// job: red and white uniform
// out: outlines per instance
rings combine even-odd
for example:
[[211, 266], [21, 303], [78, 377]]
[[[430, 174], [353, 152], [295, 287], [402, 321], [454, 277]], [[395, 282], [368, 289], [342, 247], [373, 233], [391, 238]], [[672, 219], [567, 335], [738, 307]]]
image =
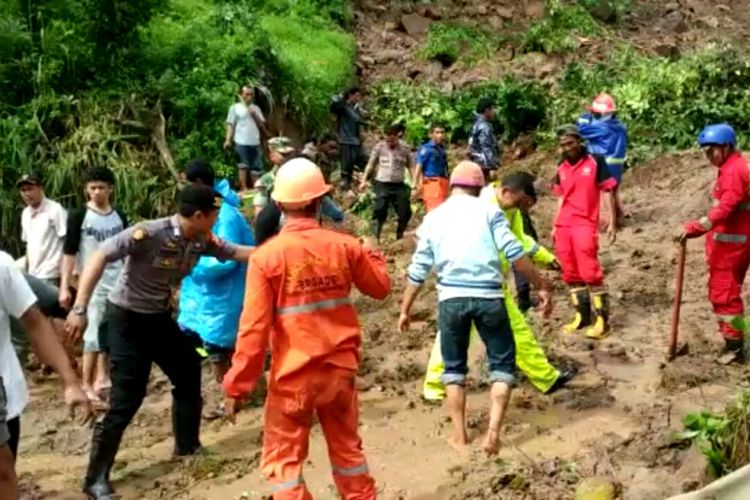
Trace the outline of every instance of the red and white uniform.
[[747, 162], [739, 152], [734, 152], [719, 169], [717, 179], [712, 192], [713, 206], [704, 218], [684, 224], [685, 231], [690, 238], [706, 235], [706, 255], [709, 272], [709, 297], [719, 324], [719, 331], [725, 339], [743, 339], [743, 334], [741, 326], [744, 313], [744, 307], [741, 295], [742, 285], [750, 263], [750, 197], [748, 193], [750, 186], [750, 176]]
[[554, 223], [555, 229], [555, 254], [562, 268], [563, 281], [569, 285], [585, 285], [596, 287], [603, 285], [603, 272], [598, 259], [598, 229], [601, 192], [612, 190], [618, 182], [612, 177], [603, 158], [586, 154], [574, 165], [565, 160], [559, 165], [553, 186], [553, 193], [563, 199]]

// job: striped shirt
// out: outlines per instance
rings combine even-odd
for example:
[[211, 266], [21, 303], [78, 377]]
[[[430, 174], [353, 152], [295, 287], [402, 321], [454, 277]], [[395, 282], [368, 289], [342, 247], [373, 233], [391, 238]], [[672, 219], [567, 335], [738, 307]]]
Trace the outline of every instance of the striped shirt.
[[451, 196], [441, 205], [426, 215], [417, 232], [418, 244], [408, 269], [408, 280], [415, 285], [423, 284], [434, 268], [437, 278], [439, 301], [460, 297], [493, 298], [502, 297], [502, 275], [500, 254], [504, 255], [511, 264], [525, 255], [522, 245], [513, 234], [507, 221], [501, 210], [476, 197], [458, 194]]

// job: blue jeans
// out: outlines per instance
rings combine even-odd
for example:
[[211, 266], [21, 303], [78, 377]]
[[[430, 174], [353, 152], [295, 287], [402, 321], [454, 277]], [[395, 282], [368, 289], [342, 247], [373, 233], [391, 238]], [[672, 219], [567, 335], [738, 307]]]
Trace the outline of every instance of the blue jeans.
[[502, 382], [511, 385], [515, 383], [514, 371], [515, 365], [515, 343], [509, 319], [503, 298], [486, 299], [482, 298], [462, 298], [445, 299], [439, 303], [439, 323], [441, 350], [445, 368], [442, 380], [445, 385], [463, 385], [468, 371], [468, 352], [472, 323], [476, 328], [486, 348], [491, 382]]
[[320, 211], [321, 209], [321, 215], [330, 219], [336, 223], [342, 223], [344, 220], [344, 213], [342, 209], [336, 204], [330, 196], [324, 196], [321, 201]]

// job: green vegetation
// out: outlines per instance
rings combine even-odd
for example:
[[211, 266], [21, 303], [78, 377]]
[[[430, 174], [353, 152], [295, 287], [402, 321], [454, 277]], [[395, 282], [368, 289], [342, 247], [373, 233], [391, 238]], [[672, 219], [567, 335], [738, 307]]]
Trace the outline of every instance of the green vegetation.
[[521, 49], [526, 52], [542, 52], [550, 54], [554, 54], [573, 51], [580, 47], [580, 38], [593, 36], [601, 34], [603, 30], [591, 16], [585, 8], [577, 4], [567, 4], [557, 0], [547, 0], [545, 17], [532, 23], [521, 36], [520, 45]]
[[418, 54], [420, 58], [439, 61], [447, 67], [460, 60], [464, 66], [469, 66], [480, 60], [487, 59], [493, 56], [503, 42], [503, 38], [484, 30], [477, 26], [450, 22], [438, 22], [431, 25], [425, 41]]
[[394, 82], [385, 82], [372, 89], [371, 113], [379, 124], [384, 125], [400, 122], [406, 126], [405, 139], [414, 144], [421, 142], [427, 135], [430, 125], [434, 123], [441, 123], [453, 140], [461, 140], [466, 138], [474, 118], [474, 111], [478, 98], [485, 96], [491, 96], [496, 102], [499, 122], [506, 140], [512, 140], [521, 133], [534, 130], [544, 122], [547, 99], [543, 88], [536, 83], [520, 81], [510, 76], [501, 81], [472, 86], [449, 94], [428, 86], [417, 86]]
[[695, 442], [708, 461], [709, 472], [716, 478], [723, 476], [750, 463], [750, 391], [744, 389], [736, 401], [728, 405], [723, 414], [719, 415], [703, 412], [687, 415], [683, 421], [686, 430], [675, 435], [675, 440]]
[[0, 216], [1, 248], [17, 251], [19, 199], [13, 186], [20, 173], [35, 168], [43, 171], [48, 180], [47, 194], [66, 203], [82, 202], [81, 173], [89, 165], [106, 164], [118, 174], [117, 201], [133, 218], [154, 216], [171, 206], [176, 182], [175, 166], [197, 155], [212, 159], [223, 172], [232, 172], [233, 159], [221, 151], [227, 108], [236, 98], [239, 83], [253, 83], [259, 90], [258, 101], [267, 111], [273, 103], [278, 114], [292, 117], [310, 134], [329, 127], [328, 99], [353, 79], [355, 46], [353, 36], [346, 31], [353, 17], [350, 0], [127, 0], [10, 0], [0, 3], [0, 154]]

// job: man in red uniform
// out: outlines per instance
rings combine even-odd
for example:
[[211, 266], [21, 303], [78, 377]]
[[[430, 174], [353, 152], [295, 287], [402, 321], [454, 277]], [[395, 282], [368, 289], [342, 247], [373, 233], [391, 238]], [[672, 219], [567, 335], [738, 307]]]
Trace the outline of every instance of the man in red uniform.
[[609, 331], [609, 311], [608, 296], [603, 286], [603, 272], [598, 259], [598, 229], [601, 191], [606, 191], [609, 210], [608, 233], [610, 241], [614, 243], [616, 231], [614, 201], [611, 190], [618, 184], [609, 172], [604, 158], [588, 154], [576, 125], [568, 125], [558, 130], [559, 145], [565, 159], [559, 164], [552, 191], [559, 199], [553, 234], [556, 256], [562, 268], [563, 281], [571, 288], [571, 300], [575, 309], [575, 318], [563, 328], [567, 334], [589, 327], [586, 333], [588, 338], [602, 339]]
[[719, 326], [719, 330], [725, 341], [725, 353], [718, 359], [721, 364], [744, 361], [743, 338], [746, 331], [744, 317], [744, 307], [741, 295], [742, 285], [750, 263], [750, 247], [748, 241], [750, 234], [750, 198], [748, 191], [750, 180], [747, 162], [736, 149], [736, 136], [732, 127], [727, 124], [708, 125], [699, 135], [698, 143], [705, 153], [710, 163], [719, 169], [717, 179], [712, 192], [713, 206], [705, 217], [689, 222], [679, 229], [676, 239], [681, 242], [687, 239], [706, 235], [706, 254], [709, 271], [709, 299], [712, 304]]
[[349, 297], [353, 284], [363, 293], [377, 299], [386, 298], [391, 286], [383, 257], [367, 245], [363, 246], [353, 237], [322, 228], [317, 221], [322, 197], [330, 190], [317, 166], [305, 158], [288, 161], [278, 171], [272, 196], [284, 212], [285, 222], [279, 234], [263, 244], [249, 262], [244, 305], [232, 366], [222, 383], [227, 397], [225, 406], [228, 417], [233, 421], [240, 399], [252, 392], [263, 370], [265, 350], [271, 350], [271, 366], [265, 412], [264, 442], [261, 467], [265, 476], [272, 482], [275, 500], [312, 500], [304, 484], [301, 471], [308, 454], [308, 439], [315, 414], [326, 438], [336, 487], [343, 499], [374, 500], [376, 496], [375, 484], [369, 473], [358, 432], [358, 404], [355, 380], [358, 367], [361, 336], [357, 315]]

